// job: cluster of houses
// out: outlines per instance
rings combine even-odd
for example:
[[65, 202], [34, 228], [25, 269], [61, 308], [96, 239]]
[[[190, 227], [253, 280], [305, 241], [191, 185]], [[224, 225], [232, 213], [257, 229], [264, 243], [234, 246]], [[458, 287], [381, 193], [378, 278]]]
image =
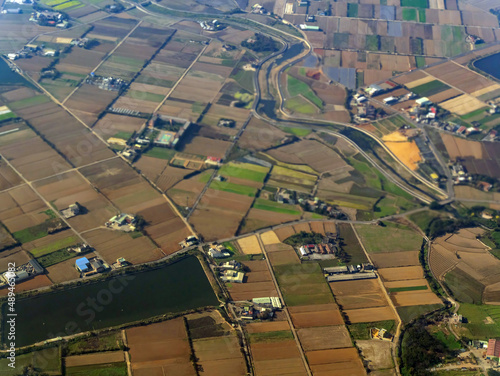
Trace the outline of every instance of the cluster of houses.
[[86, 78], [85, 83], [91, 85], [97, 86], [99, 89], [109, 91], [119, 91], [127, 86], [128, 82], [120, 78], [110, 77], [112, 76], [106, 77], [97, 75], [92, 71], [89, 76]]
[[69, 205], [68, 208], [66, 208], [60, 211], [61, 215], [66, 219], [68, 219], [76, 216], [80, 214], [80, 208], [78, 204], [76, 203]]
[[60, 28], [68, 28], [70, 23], [66, 20], [66, 16], [61, 13], [47, 10], [41, 11], [36, 11], [31, 14], [29, 21], [34, 22], [40, 25], [45, 26], [52, 26]]
[[234, 305], [233, 307], [236, 313], [240, 319], [247, 321], [255, 320], [256, 319], [265, 320], [272, 319], [274, 316], [276, 311], [282, 309], [283, 306], [279, 297], [262, 297], [260, 298], [253, 298], [252, 301], [244, 302], [240, 302]]
[[22, 265], [17, 266], [15, 271], [9, 271], [5, 272], [1, 275], [0, 282], [0, 288], [4, 287], [8, 285], [10, 280], [14, 279], [15, 282], [18, 283], [33, 277], [44, 272], [43, 267], [39, 264], [37, 260], [33, 259]]
[[364, 264], [352, 265], [348, 265], [332, 267], [327, 267], [323, 269], [324, 275], [328, 282], [333, 282], [354, 280], [367, 279], [373, 279], [377, 277], [374, 266], [369, 263], [362, 263]]
[[21, 49], [15, 52], [9, 53], [6, 55], [8, 59], [13, 61], [18, 59], [29, 58], [33, 56], [55, 57], [59, 55], [59, 50], [50, 48], [46, 48], [42, 45], [43, 46], [39, 46], [34, 44], [27, 44]]
[[94, 275], [98, 273], [102, 273], [108, 271], [111, 267], [103, 261], [96, 257], [89, 259], [85, 257], [81, 257], [75, 261], [75, 269], [79, 272], [81, 277], [86, 277]]
[[331, 245], [331, 244], [326, 243], [324, 244], [309, 244], [299, 247], [299, 252], [302, 257], [307, 256], [314, 253], [322, 255], [335, 255], [337, 249], [335, 245]]
[[256, 4], [252, 6], [252, 8], [251, 13], [262, 14], [268, 14], [268, 12], [263, 6], [259, 4]]

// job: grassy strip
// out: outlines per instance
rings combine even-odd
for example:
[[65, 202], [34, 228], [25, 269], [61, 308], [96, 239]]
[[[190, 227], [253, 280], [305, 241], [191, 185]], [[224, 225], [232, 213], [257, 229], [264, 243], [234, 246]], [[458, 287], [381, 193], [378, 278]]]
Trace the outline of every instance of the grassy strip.
[[78, 238], [77, 238], [73, 236], [53, 242], [51, 244], [31, 250], [30, 253], [32, 253], [34, 257], [38, 257], [43, 256], [70, 246], [78, 243]]
[[294, 208], [296, 207], [290, 205], [284, 204], [275, 203], [275, 202], [262, 199], [257, 199], [253, 207], [253, 208], [263, 210], [275, 212], [284, 214], [295, 215], [299, 216], [302, 213]]
[[444, 306], [441, 304], [432, 304], [430, 305], [420, 305], [414, 306], [396, 307], [398, 313], [401, 319], [405, 324], [416, 318], [422, 315], [435, 310]]
[[72, 258], [76, 256], [76, 254], [66, 249], [61, 249], [48, 254], [47, 254], [37, 258], [38, 263], [39, 262], [42, 267], [46, 268]]
[[[232, 164], [228, 164], [221, 167], [219, 171], [219, 175], [234, 177], [252, 181], [259, 182], [263, 182], [268, 172], [261, 172], [249, 169], [243, 167], [239, 167], [239, 165]], [[268, 170], [267, 167], [263, 169]]]
[[429, 7], [428, 0], [401, 0], [401, 6], [404, 7], [427, 8]]
[[460, 116], [461, 119], [466, 120], [474, 117], [484, 113], [488, 108], [489, 107], [483, 107], [481, 108], [476, 110], [468, 113], [464, 115]]
[[127, 366], [124, 362], [122, 363], [116, 363], [84, 366], [70, 367], [66, 367], [66, 375], [69, 376], [127, 376]]
[[275, 342], [286, 340], [293, 339], [293, 334], [289, 329], [284, 331], [278, 331], [259, 333], [253, 333], [249, 334], [250, 343]]
[[27, 98], [9, 103], [8, 105], [11, 110], [17, 110], [49, 102], [50, 100], [47, 96], [43, 95], [38, 95], [36, 96]]
[[283, 130], [284, 131], [292, 134], [299, 137], [304, 137], [310, 134], [311, 132], [311, 130], [302, 128], [286, 127], [284, 127]]
[[446, 90], [450, 89], [450, 87], [442, 82], [438, 80], [434, 80], [415, 87], [411, 89], [410, 90], [414, 93], [420, 96], [425, 97], [433, 95]]
[[256, 188], [243, 185], [236, 184], [224, 181], [225, 182], [215, 181], [215, 180], [210, 184], [210, 188], [217, 190], [233, 193], [249, 196], [250, 197], [254, 197], [257, 191]]
[[379, 321], [375, 322], [361, 323], [349, 324], [348, 328], [354, 340], [367, 340], [371, 339], [370, 336], [370, 329], [372, 328], [385, 329], [391, 333], [395, 330], [395, 320], [389, 320], [385, 321]]
[[169, 160], [173, 158], [176, 153], [177, 152], [173, 149], [164, 148], [158, 147], [154, 147], [150, 149], [149, 149], [144, 155], [155, 158]]
[[392, 288], [386, 289], [390, 292], [396, 292], [413, 291], [426, 290], [429, 288], [425, 285], [423, 286], [414, 286], [402, 287]]

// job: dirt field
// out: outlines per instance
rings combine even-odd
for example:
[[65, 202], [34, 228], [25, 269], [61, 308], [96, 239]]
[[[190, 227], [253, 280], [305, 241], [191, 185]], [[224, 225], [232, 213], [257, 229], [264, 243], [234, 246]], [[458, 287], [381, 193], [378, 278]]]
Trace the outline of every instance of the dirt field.
[[250, 150], [260, 150], [268, 148], [275, 145], [287, 135], [286, 133], [278, 129], [259, 119], [252, 118], [245, 130], [238, 143], [242, 148]]
[[437, 304], [441, 304], [442, 302], [433, 292], [429, 290], [423, 291], [416, 291], [394, 292], [390, 294], [391, 298], [395, 306], [407, 306], [420, 305]]
[[[16, 284], [16, 292], [20, 292], [38, 289], [39, 288], [52, 285], [51, 280], [45, 275], [38, 275], [33, 278], [20, 283]], [[9, 292], [6, 288], [0, 290], [0, 296], [7, 296]]]
[[300, 312], [302, 306], [289, 307], [289, 311], [295, 328], [300, 328], [319, 327], [333, 325], [342, 325], [344, 322], [340, 311], [336, 305], [332, 304], [328, 304], [326, 305], [319, 305], [314, 311], [304, 312]]
[[378, 280], [374, 279], [369, 280], [349, 281], [336, 282], [330, 283], [331, 288], [339, 304], [344, 310], [353, 309], [388, 306], [388, 302], [386, 297], [379, 284]]
[[419, 279], [424, 277], [423, 275], [423, 271], [421, 266], [406, 266], [408, 267], [387, 268], [379, 269], [378, 272], [385, 283], [387, 281], [406, 280]]
[[260, 234], [261, 239], [263, 244], [266, 246], [268, 245], [280, 243], [280, 241], [276, 234], [275, 235], [274, 231], [270, 231]]
[[257, 343], [252, 345], [252, 355], [256, 362], [264, 360], [272, 360], [283, 359], [296, 358], [300, 356], [295, 340], [286, 340], [284, 341], [280, 341], [278, 347], [276, 342], [270, 343]]
[[395, 320], [394, 314], [392, 310], [389, 306], [384, 306], [386, 307], [381, 307], [360, 309], [346, 310], [344, 311], [348, 317], [351, 323], [370, 322], [378, 321], [391, 320]]
[[210, 139], [203, 137], [196, 137], [180, 151], [187, 153], [199, 155], [210, 156], [218, 158], [223, 158], [227, 149], [229, 148], [230, 144], [229, 142], [225, 141]]
[[384, 268], [389, 268], [401, 266], [415, 266], [420, 265], [419, 258], [419, 251], [409, 251], [405, 252], [397, 252], [381, 253], [371, 254], [370, 256], [374, 264], [377, 269]]
[[[46, 268], [48, 274], [47, 275], [50, 280], [55, 284], [80, 278], [80, 274], [75, 268], [75, 258], [67, 260]], [[96, 256], [92, 253], [85, 256], [89, 258]]]
[[262, 249], [260, 247], [259, 242], [256, 235], [253, 235], [248, 237], [240, 239], [237, 242], [241, 250], [244, 254], [260, 254], [262, 253]]
[[342, 376], [346, 375], [357, 376], [362, 376], [366, 375], [366, 372], [355, 348], [351, 347], [352, 348], [310, 351], [306, 352], [306, 355], [313, 374], [322, 375]]
[[458, 115], [464, 115], [484, 107], [486, 106], [485, 103], [480, 101], [473, 97], [465, 94], [460, 96], [450, 99], [440, 103], [441, 107], [449, 111]]
[[263, 333], [268, 332], [279, 331], [290, 330], [290, 324], [286, 321], [272, 321], [268, 322], [262, 321], [264, 322], [257, 322], [248, 324], [245, 326], [246, 330], [250, 333]]
[[293, 215], [252, 208], [251, 208], [248, 215], [245, 219], [245, 225], [241, 232], [246, 233], [258, 230], [264, 228], [295, 220], [296, 220], [300, 217], [297, 215]]
[[352, 341], [345, 325], [339, 325], [337, 326], [330, 326], [298, 329], [297, 334], [301, 343], [302, 347], [305, 351], [320, 350], [335, 348], [343, 348], [352, 346]]
[[[280, 247], [284, 250], [278, 251], [268, 251], [268, 257], [270, 261], [273, 266], [279, 265], [292, 264], [297, 264], [301, 262], [297, 254], [292, 247], [284, 244], [280, 244], [287, 247]], [[267, 251], [267, 246], [266, 249]]]
[[123, 362], [125, 359], [123, 351], [115, 351], [109, 352], [103, 352], [92, 354], [88, 354], [80, 355], [65, 357], [65, 363], [66, 367], [73, 367], [86, 365], [101, 364], [112, 363]]
[[294, 230], [293, 226], [289, 226], [285, 227], [282, 227], [274, 231], [278, 238], [279, 238], [280, 242], [282, 242], [289, 237], [295, 234], [295, 230]]
[[476, 159], [482, 159], [484, 156], [484, 150], [482, 147], [480, 142], [474, 141], [470, 141], [455, 137], [451, 135], [442, 133], [441, 137], [448, 153], [450, 157], [450, 159], [455, 160], [458, 158], [468, 157], [472, 157]]
[[361, 354], [368, 363], [369, 370], [389, 369], [394, 367], [392, 358], [391, 347], [391, 342], [384, 341], [368, 340], [356, 340], [356, 346], [361, 350]]
[[408, 280], [402, 280], [390, 282], [385, 282], [384, 285], [387, 289], [402, 287], [424, 286], [428, 286], [427, 280], [424, 278], [420, 278], [422, 279]]
[[229, 336], [197, 340], [193, 341], [193, 346], [196, 356], [199, 360], [199, 364], [203, 367], [203, 373], [212, 376], [238, 374], [246, 374], [246, 365], [242, 354], [240, 348], [237, 337], [233, 334], [229, 335]]
[[2, 190], [13, 187], [18, 185], [22, 183], [23, 181], [18, 174], [13, 171], [4, 161], [0, 161], [0, 191], [4, 191]]

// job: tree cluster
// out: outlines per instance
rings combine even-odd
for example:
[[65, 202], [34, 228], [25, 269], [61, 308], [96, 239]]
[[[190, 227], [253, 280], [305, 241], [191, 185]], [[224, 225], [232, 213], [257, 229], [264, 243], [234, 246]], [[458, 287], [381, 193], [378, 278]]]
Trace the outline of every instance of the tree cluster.
[[273, 52], [278, 50], [277, 44], [272, 38], [260, 33], [256, 33], [252, 39], [242, 41], [240, 45], [255, 52]]
[[307, 244], [319, 244], [323, 242], [323, 235], [318, 233], [312, 232], [310, 233], [303, 231], [300, 232], [291, 236], [284, 241], [284, 243], [293, 246], [299, 246]]

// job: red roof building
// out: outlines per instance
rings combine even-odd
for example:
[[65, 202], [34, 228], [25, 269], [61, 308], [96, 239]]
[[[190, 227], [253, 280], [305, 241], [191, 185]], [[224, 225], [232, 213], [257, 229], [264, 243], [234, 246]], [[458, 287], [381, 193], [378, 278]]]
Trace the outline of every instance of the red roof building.
[[500, 340], [494, 339], [490, 339], [488, 342], [488, 347], [486, 357], [488, 359], [495, 357], [499, 357], [500, 355]]

